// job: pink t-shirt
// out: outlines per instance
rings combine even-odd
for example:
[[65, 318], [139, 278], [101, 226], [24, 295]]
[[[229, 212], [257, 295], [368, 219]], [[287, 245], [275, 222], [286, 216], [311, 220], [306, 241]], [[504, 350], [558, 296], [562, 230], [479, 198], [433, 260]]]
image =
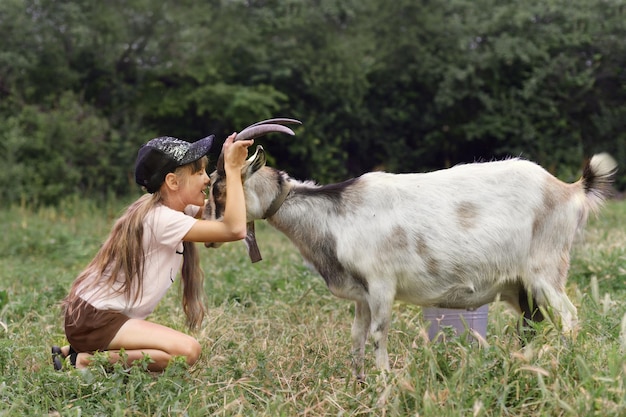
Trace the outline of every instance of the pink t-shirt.
[[[79, 291], [80, 297], [98, 309], [118, 311], [132, 318], [145, 319], [156, 307], [174, 281], [181, 268], [183, 257], [183, 238], [198, 219], [193, 218], [200, 208], [196, 206], [188, 206], [184, 213], [171, 209], [161, 203], [148, 212], [143, 222], [144, 231], [143, 242], [145, 257], [142, 295], [134, 302], [123, 294], [116, 293], [115, 289], [120, 287], [108, 288], [94, 288], [87, 290]], [[100, 281], [105, 282], [107, 277], [99, 277]], [[123, 277], [118, 277], [118, 282], [123, 282]], [[84, 282], [92, 282], [89, 278]]]

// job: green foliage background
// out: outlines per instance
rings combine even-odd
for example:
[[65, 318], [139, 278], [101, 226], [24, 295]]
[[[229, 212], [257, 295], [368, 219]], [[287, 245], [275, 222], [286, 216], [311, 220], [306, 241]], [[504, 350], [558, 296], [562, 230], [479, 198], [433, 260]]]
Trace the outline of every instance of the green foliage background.
[[[310, 0], [112, 1], [3, 0], [0, 5], [0, 150], [6, 162], [0, 173], [0, 191], [3, 205], [26, 200], [47, 206], [75, 193], [94, 197], [123, 196], [137, 192], [131, 174], [137, 146], [153, 137], [167, 134], [192, 141], [213, 133], [219, 138], [263, 118], [279, 116], [296, 117], [304, 122], [294, 138], [271, 136], [259, 140], [269, 151], [273, 164], [299, 178], [325, 182], [339, 180], [381, 167], [393, 172], [424, 171], [466, 162], [516, 156], [533, 159], [566, 181], [577, 179], [583, 159], [598, 151], [608, 151], [626, 166], [626, 3], [620, 0], [452, 0], [441, 2], [406, 0]], [[621, 170], [617, 188], [626, 188], [626, 174]]]

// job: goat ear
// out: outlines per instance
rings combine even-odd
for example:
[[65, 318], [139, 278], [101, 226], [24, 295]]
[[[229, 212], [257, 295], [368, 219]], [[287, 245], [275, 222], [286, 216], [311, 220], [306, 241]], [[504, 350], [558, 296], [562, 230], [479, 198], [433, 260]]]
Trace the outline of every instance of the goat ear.
[[247, 177], [251, 175], [266, 165], [266, 155], [263, 147], [259, 145], [256, 149], [255, 153], [248, 159], [245, 169], [246, 170], [245, 175]]

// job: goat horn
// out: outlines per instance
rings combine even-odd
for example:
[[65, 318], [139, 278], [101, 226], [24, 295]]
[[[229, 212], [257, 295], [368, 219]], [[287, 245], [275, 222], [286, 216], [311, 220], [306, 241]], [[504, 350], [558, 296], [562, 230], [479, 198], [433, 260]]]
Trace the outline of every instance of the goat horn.
[[287, 124], [302, 124], [299, 120], [287, 118], [274, 118], [257, 122], [243, 129], [237, 136], [236, 140], [244, 140], [258, 137], [268, 133], [276, 132], [285, 133], [293, 136], [294, 132], [290, 129], [282, 125]]
[[295, 133], [289, 128], [285, 126], [277, 124], [262, 124], [258, 125], [252, 126], [246, 128], [237, 134], [236, 140], [243, 140], [252, 139], [263, 135], [269, 133], [276, 132], [285, 133], [293, 136]]
[[[269, 133], [284, 133], [292, 136], [296, 134], [289, 128], [281, 124], [302, 124], [299, 120], [286, 118], [275, 118], [273, 119], [269, 119], [257, 122], [245, 128], [237, 134], [235, 141], [242, 140], [253, 139]], [[223, 153], [221, 153], [217, 163], [217, 171], [223, 173], [224, 169]]]
[[287, 118], [272, 118], [274, 119], [269, 119], [261, 121], [260, 121], [249, 126], [248, 127], [258, 126], [259, 125], [272, 123], [273, 124], [295, 124], [302, 125], [301, 121], [295, 119]]

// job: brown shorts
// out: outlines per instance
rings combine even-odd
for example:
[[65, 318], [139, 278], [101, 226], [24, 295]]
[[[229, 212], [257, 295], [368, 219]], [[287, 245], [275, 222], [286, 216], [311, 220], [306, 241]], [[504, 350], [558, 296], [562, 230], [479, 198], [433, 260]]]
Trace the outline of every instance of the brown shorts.
[[71, 346], [78, 352], [89, 352], [102, 351], [107, 350], [110, 343], [124, 323], [131, 318], [119, 312], [107, 310], [100, 310], [88, 303], [78, 300], [73, 302], [72, 306], [74, 311], [71, 317], [66, 312], [65, 317], [65, 330], [66, 336]]

